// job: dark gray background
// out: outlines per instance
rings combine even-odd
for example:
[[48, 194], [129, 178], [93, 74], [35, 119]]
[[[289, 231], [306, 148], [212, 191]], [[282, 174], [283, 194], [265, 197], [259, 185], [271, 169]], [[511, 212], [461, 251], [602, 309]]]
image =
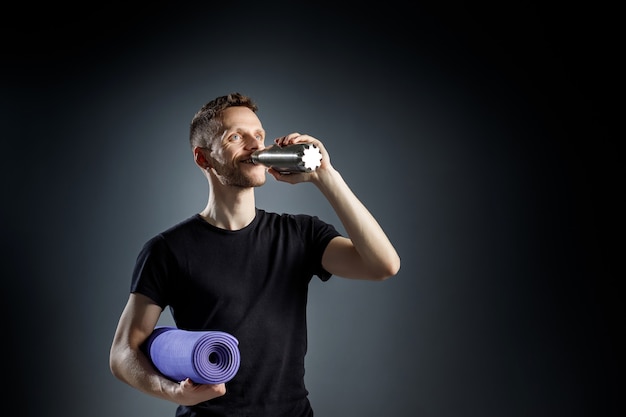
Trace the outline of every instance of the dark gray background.
[[[383, 284], [338, 280], [311, 283], [306, 381], [317, 417], [616, 416], [623, 412], [622, 344], [624, 309], [617, 287], [619, 247], [608, 239], [618, 237], [616, 203], [625, 191], [618, 177], [618, 153], [607, 126], [612, 111], [600, 94], [612, 95], [609, 77], [615, 58], [606, 45], [611, 38], [610, 10], [565, 8], [547, 3], [500, 7], [446, 5], [436, 8], [385, 3], [378, 5], [260, 3], [194, 7], [153, 3], [144, 10], [127, 10], [102, 3], [84, 9], [28, 5], [4, 14], [2, 67], [2, 220], [3, 290], [2, 315], [5, 319], [5, 375], [11, 388], [4, 405], [9, 415], [116, 417], [137, 416], [172, 417], [175, 405], [139, 393], [112, 377], [108, 367], [108, 348], [126, 298], [135, 257], [147, 238], [204, 207], [208, 186], [192, 160], [187, 140], [190, 118], [209, 98], [239, 90], [256, 98], [269, 139], [297, 130], [324, 140], [336, 167], [383, 226], [402, 257], [401, 273]], [[271, 211], [312, 213], [341, 226], [320, 193], [307, 184], [294, 187], [269, 180], [257, 193], [257, 204]]]

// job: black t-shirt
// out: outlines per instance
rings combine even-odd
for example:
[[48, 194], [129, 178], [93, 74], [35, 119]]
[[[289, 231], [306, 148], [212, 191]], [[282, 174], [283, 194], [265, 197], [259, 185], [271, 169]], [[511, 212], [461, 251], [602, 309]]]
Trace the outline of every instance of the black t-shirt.
[[193, 407], [179, 407], [177, 416], [252, 416], [291, 417], [311, 415], [304, 383], [304, 359], [307, 348], [306, 312], [308, 285], [314, 274], [326, 282], [331, 276], [321, 265], [322, 254], [330, 240], [339, 235], [335, 228], [314, 216], [269, 213], [258, 208], [254, 221], [241, 230], [231, 231], [213, 227], [196, 214], [149, 240], [140, 252], [132, 278], [131, 291], [146, 295], [163, 308], [169, 306], [177, 328], [189, 330], [217, 330], [230, 333], [238, 339], [241, 360], [238, 372], [227, 384], [226, 395]]

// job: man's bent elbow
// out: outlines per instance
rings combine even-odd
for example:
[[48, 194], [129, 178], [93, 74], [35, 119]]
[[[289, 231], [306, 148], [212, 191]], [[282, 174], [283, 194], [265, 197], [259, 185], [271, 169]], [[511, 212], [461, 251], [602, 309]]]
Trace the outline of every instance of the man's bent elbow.
[[118, 362], [114, 356], [110, 354], [109, 361], [109, 365], [110, 371], [115, 378], [121, 379], [120, 377], [120, 373], [119, 369]]
[[379, 281], [383, 281], [388, 279], [396, 275], [399, 271], [401, 262], [399, 257], [389, 260], [389, 262], [382, 264], [377, 268], [375, 273], [371, 277], [372, 280]]
[[121, 380], [124, 380], [123, 373], [123, 362], [124, 362], [123, 358], [124, 354], [117, 348], [114, 345], [111, 349], [109, 357], [109, 365], [110, 371], [113, 376]]

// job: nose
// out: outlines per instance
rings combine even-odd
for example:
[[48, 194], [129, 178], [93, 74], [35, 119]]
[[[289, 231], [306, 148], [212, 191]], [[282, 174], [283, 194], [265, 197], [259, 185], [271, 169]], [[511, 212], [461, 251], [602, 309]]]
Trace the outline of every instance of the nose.
[[262, 149], [265, 147], [263, 142], [262, 140], [258, 140], [254, 135], [246, 135], [245, 138], [245, 147], [250, 150], [255, 150]]

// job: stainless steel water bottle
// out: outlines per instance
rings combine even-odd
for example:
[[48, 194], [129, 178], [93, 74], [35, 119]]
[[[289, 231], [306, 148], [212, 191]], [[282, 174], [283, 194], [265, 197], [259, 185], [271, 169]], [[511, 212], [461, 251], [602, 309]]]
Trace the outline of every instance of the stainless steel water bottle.
[[299, 143], [280, 147], [276, 144], [264, 149], [254, 152], [251, 156], [253, 164], [261, 164], [265, 166], [270, 167], [282, 173], [302, 173], [313, 172], [321, 165], [322, 155], [320, 149], [315, 145], [308, 143]]

